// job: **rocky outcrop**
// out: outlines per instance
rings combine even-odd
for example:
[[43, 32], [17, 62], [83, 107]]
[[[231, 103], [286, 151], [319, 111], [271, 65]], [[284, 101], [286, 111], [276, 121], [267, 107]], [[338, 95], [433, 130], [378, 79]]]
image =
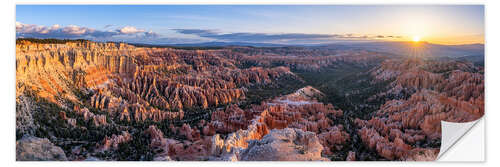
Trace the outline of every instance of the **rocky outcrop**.
[[[287, 128], [293, 128], [294, 134], [299, 133], [288, 140], [292, 143], [280, 143], [283, 145], [289, 145], [293, 144], [298, 145], [297, 148], [306, 145], [313, 145], [315, 149], [309, 150], [300, 149], [295, 150], [301, 154], [296, 157], [289, 157], [289, 160], [319, 160], [326, 160], [320, 156], [323, 154], [328, 155], [333, 152], [341, 150], [345, 144], [349, 141], [350, 136], [344, 130], [342, 125], [335, 125], [331, 119], [342, 116], [342, 111], [333, 109], [333, 105], [327, 105], [317, 102], [311, 102], [310, 104], [294, 105], [286, 103], [280, 103], [273, 100], [272, 103], [264, 103], [260, 105], [255, 105], [251, 108], [244, 110], [235, 105], [231, 105], [225, 108], [212, 113], [211, 121], [207, 122], [203, 120], [194, 126], [185, 124], [179, 127], [171, 125], [168, 130], [172, 134], [179, 137], [176, 139], [164, 138], [163, 133], [153, 125], [145, 132], [151, 135], [151, 149], [155, 151], [157, 159], [163, 159], [167, 156], [169, 160], [223, 160], [227, 161], [252, 160], [253, 153], [247, 155], [243, 160], [241, 156], [243, 151], [249, 149], [252, 140], [259, 141], [273, 130], [277, 130]], [[295, 97], [288, 99], [292, 101], [299, 100], [304, 101], [314, 96], [300, 97], [292, 94], [281, 97], [276, 99], [284, 99], [284, 97]], [[312, 86], [298, 91], [303, 96], [304, 90], [313, 90]], [[301, 141], [305, 138], [314, 138], [314, 141]], [[224, 137], [216, 133], [229, 133]], [[300, 153], [302, 150], [309, 153]], [[255, 155], [255, 159], [256, 157], [265, 155]]]
[[441, 121], [454, 122], [469, 122], [480, 118], [484, 113], [484, 77], [480, 68], [467, 63], [452, 61], [440, 61], [410, 58], [404, 60], [396, 59], [387, 60], [370, 73], [377, 79], [391, 81], [390, 89], [371, 98], [398, 97], [385, 102], [370, 120], [355, 119], [355, 123], [359, 128], [358, 133], [366, 146], [375, 151], [381, 156], [390, 160], [434, 160], [440, 150], [436, 143], [441, 137]]
[[[418, 149], [425, 149], [420, 147], [418, 143], [432, 143], [441, 138], [441, 121], [458, 122], [466, 122], [478, 119], [482, 116], [481, 110], [482, 106], [476, 106], [472, 105], [468, 102], [461, 101], [433, 91], [425, 90], [414, 94], [407, 100], [395, 100], [389, 101], [383, 105], [373, 118], [369, 120], [356, 120], [356, 125], [363, 128], [358, 131], [363, 142], [370, 148], [375, 150], [382, 156], [388, 159], [410, 159], [407, 157], [415, 157], [417, 153], [422, 154], [413, 150]], [[431, 159], [428, 155], [426, 159]], [[415, 159], [422, 159], [422, 157]], [[414, 145], [415, 147], [409, 146]]]
[[93, 113], [86, 108], [82, 108], [76, 107], [76, 111], [75, 109], [76, 114], [77, 114], [83, 117], [85, 121], [89, 121], [92, 120], [94, 126], [108, 125], [107, 124], [107, 122], [106, 115], [102, 115], [102, 114], [97, 115]]
[[323, 132], [318, 134], [318, 138], [320, 141], [321, 145], [325, 146], [324, 147], [323, 154], [326, 155], [331, 155], [335, 152], [341, 151], [344, 147], [344, 144], [350, 141], [350, 137], [351, 137], [344, 129], [342, 125], [338, 125], [336, 126], [329, 127]]
[[132, 138], [131, 135], [127, 132], [126, 131], [122, 131], [122, 134], [118, 135], [113, 134], [111, 137], [106, 136], [105, 138], [97, 147], [100, 152], [105, 151], [112, 150], [110, 149], [117, 150], [119, 145], [119, 144], [128, 142], [133, 139]]
[[[182, 120], [185, 115], [183, 109], [206, 109], [237, 102], [245, 98], [244, 86], [272, 83], [276, 78], [294, 75], [285, 67], [268, 68], [256, 67], [240, 69], [234, 65], [235, 61], [226, 57], [232, 51], [224, 50], [180, 50], [165, 48], [141, 48], [121, 43], [69, 42], [65, 44], [40, 44], [24, 41], [16, 45], [16, 88], [18, 97], [28, 91], [33, 92], [38, 96], [64, 108], [70, 108], [74, 105], [94, 108], [99, 110], [108, 112], [113, 119], [124, 121], [144, 121], [148, 119], [158, 122], [166, 119], [171, 120]], [[104, 115], [92, 115], [87, 116], [94, 118], [96, 126], [106, 124]], [[90, 95], [90, 99], [83, 97]]]
[[326, 95], [311, 86], [307, 86], [298, 90], [293, 93], [283, 96], [277, 98], [272, 101], [272, 103], [277, 103], [281, 104], [294, 105], [315, 104], [319, 103], [317, 101], [317, 100], [324, 97]]
[[250, 141], [248, 147], [240, 153], [240, 159], [244, 161], [319, 161], [317, 160], [323, 161], [328, 159], [321, 157], [321, 153], [323, 148], [315, 134], [311, 132], [305, 132], [299, 129], [286, 128], [279, 130], [271, 130], [269, 134], [265, 135], [261, 140], [254, 140]]
[[26, 134], [29, 135], [34, 135], [35, 131], [40, 127], [36, 124], [34, 119], [33, 116], [36, 111], [38, 107], [33, 99], [29, 97], [22, 95], [16, 98], [16, 135]]
[[154, 159], [157, 160], [171, 160], [171, 159], [168, 155], [169, 151], [169, 147], [167, 141], [167, 139], [165, 139], [162, 132], [154, 126], [150, 126], [146, 132], [150, 137], [150, 146], [149, 146], [153, 151], [156, 154]]
[[[332, 105], [325, 105], [321, 103], [310, 101], [312, 96], [304, 96], [304, 90], [310, 90], [315, 89], [311, 87], [306, 87], [292, 94], [276, 98], [269, 103], [264, 103], [254, 107], [248, 111], [244, 111], [236, 106], [229, 107], [224, 111], [215, 112], [212, 116], [212, 123], [217, 131], [227, 132], [236, 129], [240, 129], [228, 135], [225, 139], [221, 139], [219, 135], [212, 137], [212, 153], [221, 160], [232, 160], [240, 155], [242, 151], [248, 148], [251, 140], [260, 140], [271, 131], [275, 129], [293, 128], [311, 132], [323, 148], [321, 150], [323, 154], [330, 155], [334, 152], [342, 149], [345, 143], [350, 140], [350, 136], [346, 133], [341, 125], [334, 125], [332, 118], [341, 117], [343, 113], [341, 110], [335, 110]], [[298, 101], [309, 102], [299, 104]], [[286, 102], [280, 101], [287, 98]]]
[[[168, 138], [164, 138], [162, 130], [157, 129], [156, 126], [150, 126], [146, 133], [149, 134], [151, 141], [149, 146], [155, 154], [154, 160], [206, 160], [210, 155], [209, 149], [211, 145], [211, 138], [209, 137], [198, 138], [189, 140], [177, 140]], [[188, 128], [185, 125], [184, 128]]]
[[16, 142], [16, 161], [65, 161], [67, 160], [66, 156], [64, 152], [60, 147], [56, 146], [47, 139], [46, 138], [28, 137], [24, 137]]
[[398, 94], [405, 90], [409, 89], [415, 91], [425, 89], [435, 91], [439, 93], [444, 93], [444, 95], [464, 101], [471, 101], [479, 106], [485, 104], [480, 104], [480, 101], [484, 101], [484, 76], [482, 73], [483, 69], [468, 63], [453, 61], [442, 61], [415, 59], [408, 59], [404, 60], [396, 59], [390, 59], [383, 62], [379, 67], [372, 70], [371, 75], [380, 80], [393, 80], [389, 86], [393, 88], [382, 94]]
[[385, 138], [379, 134], [376, 130], [364, 127], [359, 130], [359, 134], [362, 140], [366, 146], [371, 149], [377, 151], [379, 155], [389, 160], [401, 160], [407, 158], [405, 157], [413, 156], [412, 153], [414, 153], [413, 148], [409, 145], [405, 143], [402, 139], [397, 137], [391, 140], [392, 139]]
[[346, 161], [355, 161], [356, 160], [356, 156], [355, 152], [351, 151], [350, 152], [349, 150], [348, 155], [346, 159]]
[[127, 74], [135, 71], [135, 65], [131, 57], [124, 56], [124, 54], [130, 51], [131, 47], [123, 45], [118, 46], [113, 43], [102, 43], [85, 42], [81, 43], [51, 44], [21, 43], [16, 45], [16, 83], [17, 90], [22, 90], [26, 87], [36, 92], [38, 96], [45, 98], [52, 102], [64, 105], [58, 101], [61, 98], [77, 102], [79, 101], [74, 93], [75, 86], [97, 87], [108, 83], [113, 74]]

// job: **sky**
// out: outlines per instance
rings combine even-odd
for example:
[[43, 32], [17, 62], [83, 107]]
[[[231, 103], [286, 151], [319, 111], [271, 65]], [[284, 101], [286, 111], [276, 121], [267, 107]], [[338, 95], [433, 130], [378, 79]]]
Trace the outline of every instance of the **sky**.
[[16, 37], [21, 38], [25, 37], [74, 39], [80, 38], [98, 41], [119, 41], [135, 43], [164, 44], [173, 44], [215, 42], [239, 42], [289, 44], [322, 44], [342, 42], [385, 41], [410, 41], [417, 38], [431, 43], [452, 45], [463, 44], [484, 43], [484, 6], [479, 5], [348, 5], [16, 5]]

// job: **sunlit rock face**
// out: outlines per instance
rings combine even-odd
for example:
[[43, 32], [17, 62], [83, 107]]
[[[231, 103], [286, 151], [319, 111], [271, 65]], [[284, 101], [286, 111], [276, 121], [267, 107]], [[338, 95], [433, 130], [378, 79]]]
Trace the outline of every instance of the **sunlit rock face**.
[[[200, 108], [204, 109], [235, 102], [245, 98], [245, 93], [241, 87], [253, 84], [262, 84], [269, 83], [276, 78], [286, 75], [291, 75], [288, 68], [283, 67], [273, 68], [265, 68], [257, 67], [242, 69], [235, 67], [234, 60], [226, 59], [223, 55], [230, 54], [223, 51], [194, 51], [159, 48], [138, 48], [125, 44], [84, 42], [60, 44], [36, 44], [25, 42], [16, 45], [16, 62], [17, 92], [18, 96], [28, 91], [34, 92], [38, 96], [61, 106], [70, 108], [74, 105], [89, 105], [102, 111], [106, 111], [124, 121], [142, 121], [149, 120], [160, 121], [166, 119], [183, 119], [183, 108]], [[90, 99], [82, 99], [82, 95], [90, 95]]]
[[58, 102], [58, 100], [65, 99], [75, 102], [79, 102], [75, 94], [73, 89], [78, 89], [79, 86], [94, 87], [98, 87], [108, 83], [110, 79], [116, 75], [132, 75], [136, 68], [131, 57], [122, 56], [125, 54], [130, 54], [132, 47], [127, 45], [116, 45], [113, 43], [94, 43], [90, 42], [86, 43], [48, 44], [37, 44], [26, 42], [16, 45], [16, 74], [17, 90], [18, 94], [27, 88], [37, 93], [40, 97], [45, 98], [52, 102]]

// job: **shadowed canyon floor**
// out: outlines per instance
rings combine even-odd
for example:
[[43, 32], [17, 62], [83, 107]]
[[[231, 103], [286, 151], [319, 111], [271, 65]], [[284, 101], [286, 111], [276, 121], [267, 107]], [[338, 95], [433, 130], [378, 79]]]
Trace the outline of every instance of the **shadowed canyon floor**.
[[484, 114], [484, 67], [459, 59], [441, 59], [375, 52], [360, 49], [317, 47], [246, 47], [194, 48], [143, 47], [120, 43], [101, 43], [85, 41], [66, 41], [57, 44], [18, 40], [16, 47], [16, 160], [220, 160], [227, 161], [290, 160], [335, 161], [352, 160], [434, 160], [439, 153], [441, 134], [440, 121], [466, 122], [478, 119]]

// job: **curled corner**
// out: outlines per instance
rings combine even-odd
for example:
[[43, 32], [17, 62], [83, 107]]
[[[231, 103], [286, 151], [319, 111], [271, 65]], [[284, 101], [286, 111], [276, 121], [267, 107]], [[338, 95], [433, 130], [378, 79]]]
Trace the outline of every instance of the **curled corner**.
[[443, 155], [463, 136], [481, 119], [479, 119], [470, 122], [458, 123], [451, 122], [441, 121], [441, 127], [442, 131], [441, 144], [440, 151], [438, 155], [437, 160]]

